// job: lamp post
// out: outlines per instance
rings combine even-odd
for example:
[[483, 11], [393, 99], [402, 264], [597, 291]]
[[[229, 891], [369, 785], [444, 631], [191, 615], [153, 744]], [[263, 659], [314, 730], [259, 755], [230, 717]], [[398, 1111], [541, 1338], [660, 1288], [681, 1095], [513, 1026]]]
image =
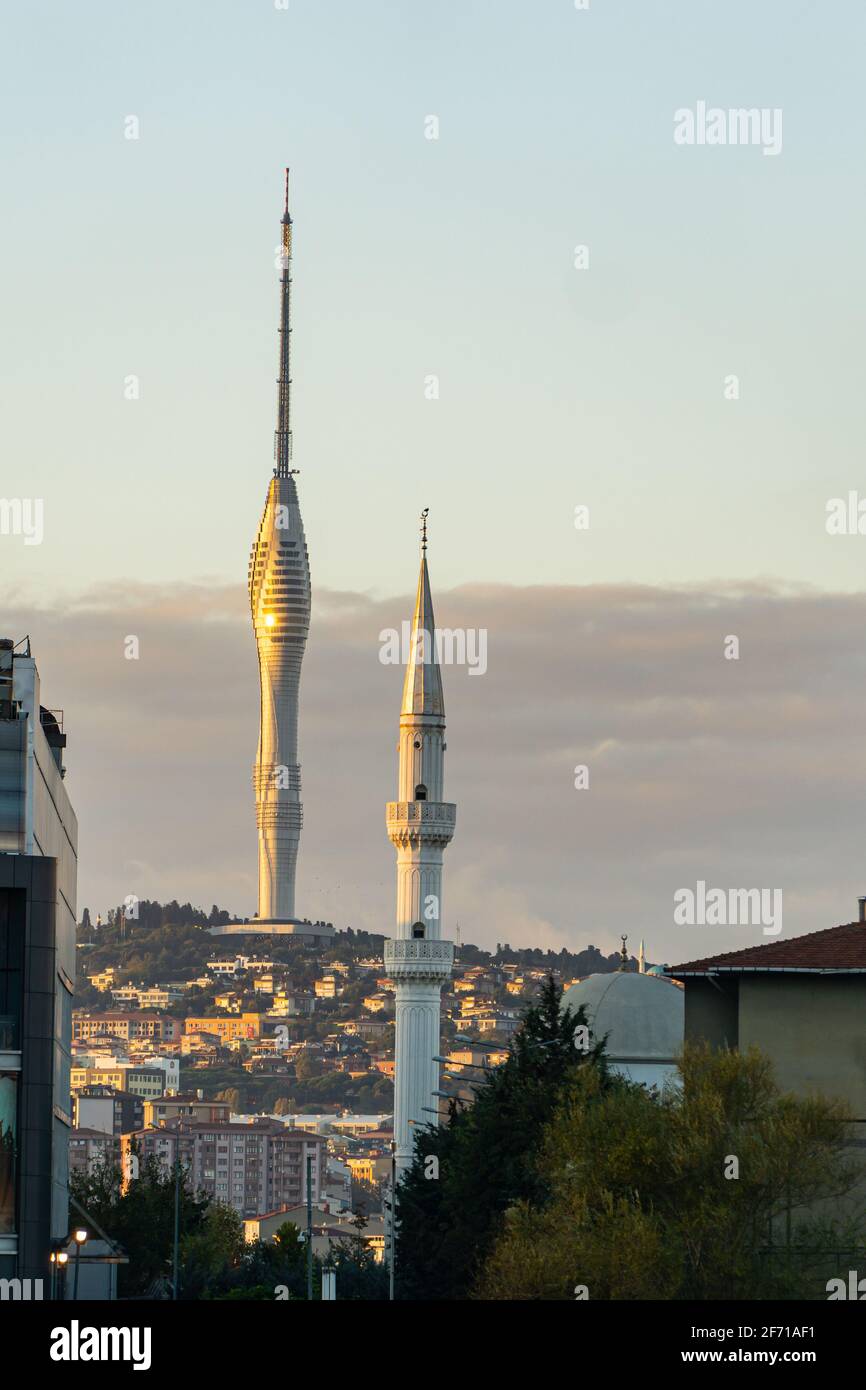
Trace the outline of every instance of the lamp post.
[[312, 1301], [313, 1295], [313, 1252], [312, 1229], [312, 1173], [313, 1157], [308, 1154], [306, 1160], [307, 1232], [307, 1295], [308, 1301]]
[[57, 1251], [56, 1261], [57, 1263], [60, 1294], [60, 1300], [65, 1301], [66, 1295], [65, 1276], [69, 1257], [67, 1251], [61, 1249]]
[[78, 1227], [73, 1231], [73, 1236], [75, 1243], [75, 1266], [73, 1299], [78, 1301], [80, 1257], [81, 1248], [86, 1242], [89, 1234], [86, 1228], [82, 1227]]

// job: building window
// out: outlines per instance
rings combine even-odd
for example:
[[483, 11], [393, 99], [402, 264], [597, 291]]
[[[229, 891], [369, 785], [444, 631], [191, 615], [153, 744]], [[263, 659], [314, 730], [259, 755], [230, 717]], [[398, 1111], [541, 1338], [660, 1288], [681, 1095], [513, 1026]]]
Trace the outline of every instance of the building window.
[[414, 939], [424, 939], [425, 935], [425, 929], [424, 924], [420, 922], [416, 922], [413, 926], [412, 933]]
[[427, 787], [423, 784], [418, 784], [415, 789], [415, 795], [414, 799], [418, 801], [427, 799]]
[[14, 1073], [2, 1073], [0, 1077], [0, 1234], [11, 1234], [17, 1229], [16, 1216], [17, 1121], [18, 1079]]
[[24, 951], [24, 915], [17, 895], [10, 891], [0, 893], [0, 1050], [20, 1050], [20, 1024]]

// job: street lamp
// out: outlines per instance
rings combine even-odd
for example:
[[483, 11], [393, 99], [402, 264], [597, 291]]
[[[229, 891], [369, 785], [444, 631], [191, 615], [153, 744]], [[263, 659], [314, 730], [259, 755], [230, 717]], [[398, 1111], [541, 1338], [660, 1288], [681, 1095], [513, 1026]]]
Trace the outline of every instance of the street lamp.
[[74, 1289], [73, 1297], [76, 1302], [78, 1298], [80, 1255], [82, 1245], [87, 1241], [89, 1232], [83, 1227], [76, 1227], [73, 1233], [73, 1238], [75, 1242], [75, 1266]]
[[61, 1301], [64, 1301], [66, 1292], [65, 1283], [66, 1268], [68, 1264], [69, 1257], [67, 1251], [62, 1249], [57, 1251], [56, 1260], [58, 1268], [59, 1284], [61, 1292]]

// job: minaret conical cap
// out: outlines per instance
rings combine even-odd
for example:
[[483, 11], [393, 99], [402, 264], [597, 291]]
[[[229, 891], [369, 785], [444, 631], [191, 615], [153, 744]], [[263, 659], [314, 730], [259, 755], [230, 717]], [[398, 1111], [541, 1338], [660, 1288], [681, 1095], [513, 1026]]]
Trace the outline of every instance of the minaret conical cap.
[[427, 715], [444, 716], [444, 698], [436, 645], [436, 628], [426, 555], [426, 508], [423, 514], [421, 562], [401, 709], [401, 715]]

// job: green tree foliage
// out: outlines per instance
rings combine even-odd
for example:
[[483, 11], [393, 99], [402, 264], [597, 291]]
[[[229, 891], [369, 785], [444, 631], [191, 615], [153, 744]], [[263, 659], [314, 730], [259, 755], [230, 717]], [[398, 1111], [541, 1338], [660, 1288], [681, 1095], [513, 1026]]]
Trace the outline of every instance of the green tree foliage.
[[[202, 1296], [220, 1299], [273, 1300], [280, 1289], [280, 1298], [295, 1301], [307, 1299], [307, 1250], [298, 1227], [287, 1220], [268, 1243], [260, 1241], [246, 1246], [242, 1260], [234, 1267], [223, 1266], [222, 1273], [212, 1272], [207, 1292]], [[338, 1301], [371, 1300], [388, 1299], [388, 1271], [379, 1264], [359, 1233], [350, 1239], [336, 1243], [327, 1262], [336, 1270], [336, 1295]], [[323, 1259], [315, 1255], [313, 1262], [313, 1299], [321, 1299]]]
[[308, 1082], [322, 1075], [323, 1069], [321, 1060], [311, 1053], [306, 1051], [300, 1053], [295, 1063], [295, 1071], [298, 1082]]
[[374, 1252], [363, 1237], [368, 1223], [365, 1215], [359, 1211], [354, 1218], [352, 1224], [355, 1228], [355, 1233], [351, 1238], [339, 1242], [333, 1247], [329, 1263], [334, 1268], [336, 1277], [335, 1284], [338, 1301], [362, 1301], [387, 1299], [389, 1295], [389, 1279], [387, 1267], [376, 1260]]
[[762, 1299], [821, 1296], [815, 1279], [829, 1245], [849, 1244], [853, 1235], [809, 1215], [816, 1202], [848, 1193], [857, 1181], [858, 1169], [845, 1154], [848, 1113], [840, 1103], [821, 1098], [800, 1099], [779, 1091], [769, 1061], [754, 1049], [745, 1054], [689, 1046], [680, 1065], [682, 1084], [658, 1095], [619, 1079], [604, 1084], [589, 1068], [571, 1078], [538, 1156], [539, 1181], [546, 1177], [550, 1189], [515, 1203], [477, 1284], [476, 1296], [487, 1299], [571, 1299], [583, 1287], [590, 1299]]
[[[182, 1180], [180, 1205], [179, 1290], [181, 1300], [274, 1300], [280, 1288], [293, 1300], [307, 1298], [306, 1245], [299, 1241], [299, 1228], [286, 1220], [271, 1242], [244, 1242], [243, 1222], [233, 1209], [202, 1194], [192, 1195]], [[73, 1196], [123, 1250], [130, 1263], [119, 1267], [120, 1297], [170, 1297], [173, 1253], [175, 1173], [162, 1170], [156, 1158], [140, 1164], [140, 1176], [123, 1186], [120, 1169], [107, 1164], [86, 1175], [74, 1174], [69, 1185]], [[387, 1273], [358, 1236], [338, 1244], [330, 1261], [337, 1270], [337, 1299], [376, 1299], [388, 1297]], [[314, 1259], [313, 1298], [320, 1299], [322, 1260]], [[73, 1210], [69, 1222], [77, 1225], [80, 1213]]]
[[550, 976], [536, 1003], [528, 1009], [505, 1064], [492, 1070], [478, 1087], [476, 1102], [470, 1107], [452, 1104], [446, 1125], [418, 1132], [414, 1160], [400, 1185], [398, 1205], [399, 1228], [395, 1266], [398, 1297], [417, 1300], [466, 1298], [499, 1231], [507, 1207], [521, 1199], [540, 1204], [547, 1195], [547, 1185], [537, 1157], [545, 1129], [554, 1112], [564, 1084], [586, 1070], [593, 1073], [601, 1089], [606, 1083], [603, 1043], [594, 1043], [585, 1051], [576, 1046], [575, 1029], [586, 1026], [585, 1014], [560, 1009], [562, 990]]
[[[139, 1297], [154, 1292], [154, 1286], [171, 1277], [174, 1230], [175, 1172], [163, 1169], [155, 1157], [140, 1163], [139, 1176], [131, 1181], [124, 1192], [120, 1168], [107, 1163], [86, 1174], [73, 1174], [70, 1179], [70, 1192], [114, 1241], [119, 1242], [130, 1262], [119, 1267], [118, 1290], [121, 1297]], [[196, 1235], [203, 1225], [210, 1203], [205, 1195], [191, 1193], [183, 1177], [180, 1192], [180, 1232], [183, 1240]]]
[[243, 1222], [234, 1209], [223, 1203], [212, 1203], [205, 1212], [203, 1220], [194, 1231], [185, 1236], [181, 1245], [182, 1294], [185, 1299], [200, 1299], [213, 1286], [225, 1282], [242, 1264], [245, 1251], [244, 1244]]

